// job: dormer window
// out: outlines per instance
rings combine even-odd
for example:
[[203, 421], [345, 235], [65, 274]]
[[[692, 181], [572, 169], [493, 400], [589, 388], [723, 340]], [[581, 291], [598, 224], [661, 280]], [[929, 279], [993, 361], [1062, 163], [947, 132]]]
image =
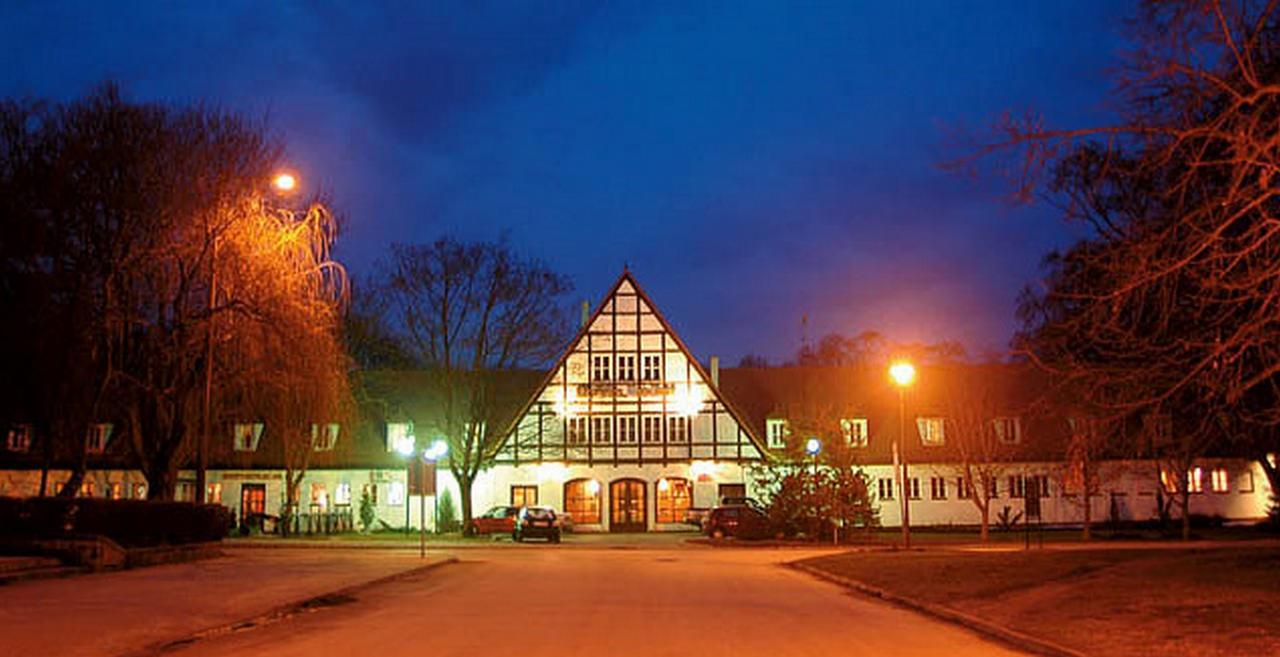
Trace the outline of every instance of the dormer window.
[[311, 424], [311, 438], [314, 451], [331, 451], [335, 448], [338, 438], [340, 430], [340, 425], [336, 423], [329, 423], [325, 424]]
[[113, 425], [109, 423], [97, 423], [89, 425], [86, 436], [85, 448], [87, 454], [103, 454], [113, 429]]
[[411, 451], [414, 445], [413, 428], [412, 422], [389, 422], [386, 426], [386, 440], [385, 447], [387, 452], [396, 452], [405, 453]]
[[790, 433], [787, 419], [766, 419], [766, 432], [768, 447], [772, 449], [780, 449], [785, 448], [787, 438]]
[[1021, 427], [1020, 418], [1016, 417], [999, 417], [993, 420], [994, 430], [998, 441], [1003, 444], [1013, 445], [1020, 444], [1021, 440]]
[[868, 443], [869, 433], [869, 424], [867, 418], [841, 419], [841, 426], [844, 437], [847, 444], [852, 447], [866, 447]]
[[27, 452], [30, 448], [32, 433], [32, 426], [28, 424], [18, 424], [10, 428], [7, 435], [6, 446], [9, 451], [16, 452]]
[[921, 442], [924, 446], [941, 446], [945, 444], [944, 423], [944, 419], [940, 417], [917, 417], [917, 427]]
[[265, 425], [261, 423], [238, 423], [233, 426], [234, 444], [234, 450], [240, 452], [256, 452]]

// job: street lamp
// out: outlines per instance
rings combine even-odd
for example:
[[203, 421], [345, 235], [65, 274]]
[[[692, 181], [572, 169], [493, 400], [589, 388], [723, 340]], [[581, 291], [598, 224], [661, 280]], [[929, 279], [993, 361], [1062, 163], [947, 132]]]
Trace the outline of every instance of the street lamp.
[[895, 442], [895, 450], [901, 463], [900, 481], [901, 503], [901, 517], [902, 540], [904, 549], [910, 549], [909, 488], [908, 467], [905, 451], [907, 445], [905, 415], [905, 391], [916, 379], [916, 370], [913, 364], [907, 361], [899, 361], [892, 364], [889, 369], [889, 376], [897, 387], [899, 396], [899, 437], [900, 445]]
[[287, 172], [281, 172], [274, 177], [272, 181], [273, 187], [280, 192], [291, 192], [297, 187], [297, 179], [291, 174]]

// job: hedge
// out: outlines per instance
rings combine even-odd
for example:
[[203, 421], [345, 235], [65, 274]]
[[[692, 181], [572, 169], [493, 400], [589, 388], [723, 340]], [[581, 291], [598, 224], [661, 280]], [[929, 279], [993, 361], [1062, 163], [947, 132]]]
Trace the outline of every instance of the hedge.
[[220, 505], [134, 500], [114, 500], [99, 498], [0, 498], [0, 537], [8, 539], [45, 539], [97, 535], [108, 537], [125, 547], [140, 547], [183, 544], [219, 540], [226, 535], [233, 524], [233, 517], [229, 509]]

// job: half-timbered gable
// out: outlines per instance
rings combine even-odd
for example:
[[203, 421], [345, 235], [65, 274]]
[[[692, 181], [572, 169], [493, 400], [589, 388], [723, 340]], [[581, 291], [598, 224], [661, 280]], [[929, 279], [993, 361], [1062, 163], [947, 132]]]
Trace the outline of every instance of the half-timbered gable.
[[625, 271], [584, 325], [511, 428], [497, 460], [513, 464], [551, 462], [611, 465], [711, 461], [743, 462], [762, 458], [756, 436], [720, 393], [713, 379], [692, 355], [630, 273]]

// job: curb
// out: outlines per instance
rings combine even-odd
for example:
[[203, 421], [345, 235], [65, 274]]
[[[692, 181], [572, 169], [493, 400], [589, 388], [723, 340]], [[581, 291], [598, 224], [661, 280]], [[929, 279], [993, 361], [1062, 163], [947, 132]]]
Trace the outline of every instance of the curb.
[[845, 587], [866, 595], [957, 625], [1024, 651], [1048, 657], [1089, 657], [1084, 653], [987, 621], [969, 615], [944, 606], [925, 602], [899, 595], [854, 579], [831, 573], [797, 561], [784, 564], [788, 567]]
[[181, 637], [153, 643], [143, 648], [123, 653], [118, 657], [153, 657], [209, 639], [240, 631], [263, 626], [278, 622], [307, 611], [342, 604], [350, 599], [353, 594], [369, 588], [422, 574], [459, 561], [456, 557], [449, 557], [438, 561], [333, 590], [313, 595], [279, 605], [265, 612], [252, 617], [238, 620], [195, 631]]

